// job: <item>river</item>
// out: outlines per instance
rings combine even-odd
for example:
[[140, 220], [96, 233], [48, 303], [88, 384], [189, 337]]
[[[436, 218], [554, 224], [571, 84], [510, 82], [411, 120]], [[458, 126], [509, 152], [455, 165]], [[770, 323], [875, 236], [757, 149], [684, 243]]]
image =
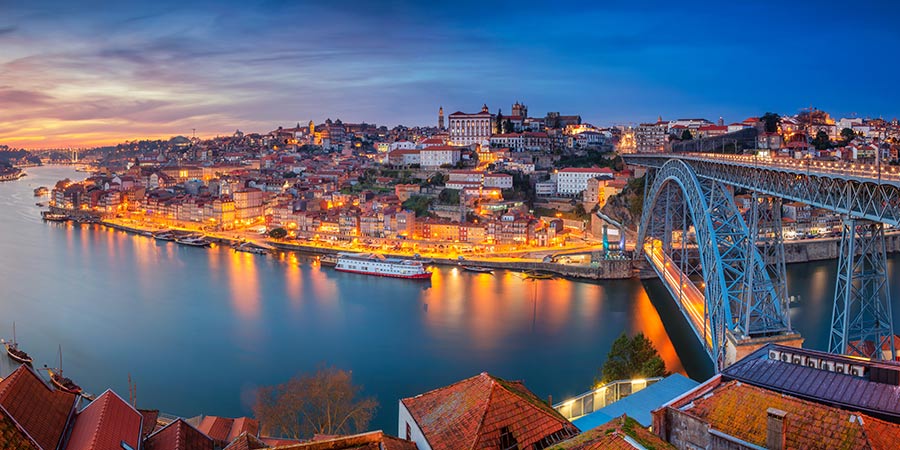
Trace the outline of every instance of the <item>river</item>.
[[[565, 280], [526, 281], [517, 273], [474, 274], [449, 267], [437, 267], [430, 283], [341, 273], [316, 265], [313, 258], [292, 253], [264, 256], [232, 252], [229, 248], [193, 249], [99, 226], [41, 222], [32, 189], [41, 185], [50, 187], [59, 179], [84, 177], [67, 167], [28, 168], [28, 177], [0, 185], [0, 336], [9, 338], [14, 320], [20, 345], [35, 358], [35, 367], [58, 365], [57, 347], [62, 346], [64, 372], [93, 394], [111, 388], [127, 399], [129, 374], [137, 388], [137, 406], [188, 417], [200, 414], [230, 416], [249, 415], [255, 387], [284, 382], [295, 374], [312, 371], [324, 364], [352, 371], [354, 380], [381, 403], [371, 428], [396, 433], [397, 401], [486, 371], [501, 377], [521, 380], [540, 397], [560, 400], [588, 389], [613, 340], [622, 333], [644, 332], [655, 344], [670, 369], [703, 380], [712, 370], [688, 326], [658, 281], [617, 280], [594, 283]], [[835, 262], [789, 265], [788, 281], [791, 293], [802, 295], [802, 305], [792, 310], [794, 324], [813, 349], [827, 347]], [[898, 280], [893, 280], [892, 292], [899, 292]]]

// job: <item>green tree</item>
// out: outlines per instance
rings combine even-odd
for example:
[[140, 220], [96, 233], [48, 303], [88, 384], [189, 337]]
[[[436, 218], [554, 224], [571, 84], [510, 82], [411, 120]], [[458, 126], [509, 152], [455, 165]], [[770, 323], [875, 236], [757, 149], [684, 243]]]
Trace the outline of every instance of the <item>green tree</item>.
[[843, 128], [840, 133], [841, 136], [844, 143], [848, 143], [853, 140], [856, 136], [856, 133], [850, 128]]
[[663, 376], [667, 375], [665, 364], [650, 340], [640, 332], [631, 339], [623, 332], [613, 343], [609, 352], [607, 358], [600, 371], [600, 376], [595, 382], [600, 384], [622, 379], [646, 378]]
[[573, 210], [573, 214], [577, 217], [583, 219], [588, 217], [587, 211], [585, 209], [582, 203], [578, 202]]
[[415, 212], [417, 217], [427, 216], [429, 207], [433, 200], [434, 199], [424, 196], [418, 195], [414, 195], [402, 203], [403, 208]]
[[452, 205], [458, 205], [460, 200], [460, 191], [456, 189], [443, 189], [438, 196], [438, 200], [441, 204]]
[[692, 140], [692, 135], [690, 131], [691, 130], [685, 129], [682, 134], [680, 139], [683, 140]]
[[498, 110], [498, 113], [496, 117], [496, 133], [498, 134], [502, 134], [503, 132], [502, 128], [503, 124], [503, 119], [502, 110]]
[[781, 121], [781, 117], [777, 113], [767, 112], [759, 119], [764, 123], [765, 131], [769, 133], [774, 133], [778, 131], [778, 127]]
[[286, 237], [288, 233], [287, 232], [284, 228], [275, 228], [268, 233], [271, 238], [278, 239], [282, 239]]
[[509, 134], [514, 132], [514, 127], [510, 119], [506, 119], [503, 123], [504, 134], [505, 133]]
[[818, 150], [824, 150], [830, 148], [831, 144], [830, 138], [826, 132], [822, 130], [819, 130], [816, 135], [812, 142], [813, 146]]

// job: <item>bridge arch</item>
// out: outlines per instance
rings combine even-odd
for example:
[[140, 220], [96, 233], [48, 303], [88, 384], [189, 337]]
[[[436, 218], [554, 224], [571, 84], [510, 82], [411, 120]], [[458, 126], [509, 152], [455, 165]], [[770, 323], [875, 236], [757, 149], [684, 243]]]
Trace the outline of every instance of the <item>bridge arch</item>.
[[[648, 176], [638, 239], [638, 252], [644, 251], [644, 245], [648, 243], [651, 252], [657, 252], [656, 256], [668, 260], [671, 249], [673, 210], [680, 209], [685, 218], [690, 220], [702, 278], [701, 291], [703, 295], [703, 328], [699, 330], [695, 320], [688, 319], [716, 366], [723, 367], [727, 332], [739, 338], [787, 330], [786, 311], [779, 295], [774, 288], [761, 255], [749, 236], [748, 229], [728, 187], [722, 183], [698, 177], [689, 165], [678, 159], [671, 159], [656, 170], [651, 183]], [[663, 275], [663, 281], [685, 315], [689, 314], [682, 303], [683, 289], [674, 289]], [[685, 219], [681, 236], [683, 247], [688, 226]], [[648, 259], [653, 263], [653, 255], [647, 254]], [[673, 191], [677, 199], [673, 207]]]

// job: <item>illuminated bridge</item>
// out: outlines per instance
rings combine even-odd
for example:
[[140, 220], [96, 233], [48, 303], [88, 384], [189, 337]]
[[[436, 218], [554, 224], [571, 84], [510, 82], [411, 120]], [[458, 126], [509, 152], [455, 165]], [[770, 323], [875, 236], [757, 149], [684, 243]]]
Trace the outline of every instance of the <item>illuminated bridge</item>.
[[[900, 226], [900, 170], [894, 167], [754, 156], [705, 153], [643, 153], [623, 155], [627, 163], [648, 168], [638, 247], [661, 278], [719, 370], [769, 341], [799, 345], [803, 341], [791, 328], [786, 293], [781, 218], [781, 200], [797, 201], [841, 214], [843, 227], [829, 348], [832, 353], [847, 353], [876, 358], [895, 354], [884, 246], [884, 225]], [[735, 187], [751, 192], [750, 208], [744, 216], [734, 201]]]

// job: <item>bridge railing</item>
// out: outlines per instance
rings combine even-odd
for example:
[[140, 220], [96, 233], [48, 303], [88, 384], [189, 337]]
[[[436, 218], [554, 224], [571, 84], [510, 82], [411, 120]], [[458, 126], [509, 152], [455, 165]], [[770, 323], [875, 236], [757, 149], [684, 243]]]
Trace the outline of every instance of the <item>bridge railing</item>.
[[747, 155], [716, 154], [708, 153], [685, 153], [678, 156], [695, 158], [716, 161], [726, 161], [762, 167], [773, 167], [803, 172], [808, 171], [812, 172], [872, 179], [880, 176], [882, 180], [891, 181], [900, 181], [900, 167], [882, 164], [875, 164], [853, 163], [842, 161], [826, 161], [810, 159], [796, 159], [788, 157]]
[[553, 405], [553, 408], [569, 420], [574, 420], [585, 415], [592, 413], [645, 388], [663, 379], [663, 377], [655, 377], [654, 378], [627, 380], [617, 380], [599, 386], [592, 390], [575, 397]]

